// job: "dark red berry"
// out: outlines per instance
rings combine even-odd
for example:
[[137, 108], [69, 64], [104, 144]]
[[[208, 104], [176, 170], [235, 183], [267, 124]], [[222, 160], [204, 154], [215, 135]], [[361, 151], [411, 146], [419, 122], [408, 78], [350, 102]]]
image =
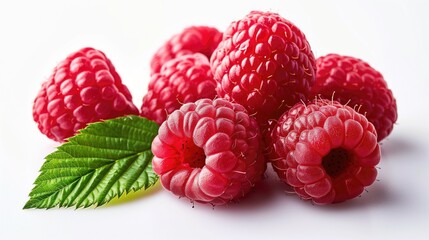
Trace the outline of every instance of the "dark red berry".
[[132, 97], [127, 87], [123, 84], [121, 79], [111, 62], [102, 51], [91, 48], [84, 48], [71, 54], [54, 68], [52, 75], [44, 82], [33, 104], [33, 117], [41, 132], [53, 140], [61, 142], [72, 136], [79, 130], [83, 128], [89, 123], [112, 118], [131, 114], [138, 115], [139, 111], [132, 102]]
[[252, 11], [242, 19], [232, 22], [224, 33], [223, 38], [218, 47], [214, 52], [211, 58], [211, 66], [217, 85], [217, 92], [219, 96], [241, 104], [247, 109], [249, 113], [257, 119], [262, 131], [265, 132], [269, 122], [278, 118], [284, 112], [301, 100], [305, 101], [315, 78], [315, 59], [309, 44], [303, 32], [295, 25], [278, 14], [270, 12]]
[[174, 35], [163, 44], [156, 52], [152, 58], [150, 63], [151, 69], [152, 74], [156, 73], [160, 71], [163, 64], [168, 61], [177, 57], [189, 54], [198, 53], [204, 54], [207, 58], [211, 58], [210, 57], [222, 38], [222, 33], [217, 30], [216, 28], [207, 26], [192, 26], [184, 29], [179, 33]]
[[179, 109], [170, 114], [160, 127], [158, 135], [152, 143], [153, 161], [153, 169], [160, 177], [162, 185], [177, 196], [186, 197], [193, 201], [208, 203], [215, 205], [224, 204], [242, 197], [257, 183], [261, 180], [266, 168], [266, 164], [262, 154], [261, 137], [256, 121], [248, 115], [244, 107], [238, 104], [222, 99], [201, 99], [193, 103], [186, 103]]
[[160, 124], [165, 120], [170, 113], [179, 108], [185, 103], [192, 102], [202, 98], [207, 98], [214, 99], [216, 95], [215, 87], [216, 83], [213, 78], [210, 70], [210, 66], [207, 57], [199, 53], [180, 56], [165, 63], [159, 72], [152, 75], [148, 87], [148, 91], [144, 97], [141, 109], [141, 115]]
[[376, 180], [377, 172], [375, 166], [380, 162], [380, 149], [377, 139], [377, 134], [373, 125], [368, 121], [364, 115], [360, 114], [350, 107], [344, 106], [339, 103], [325, 100], [319, 100], [307, 105], [301, 103], [297, 104], [280, 118], [272, 131], [273, 150], [271, 162], [280, 179], [292, 187], [299, 196], [304, 199], [310, 199], [317, 204], [338, 203], [359, 196], [367, 186], [371, 185]]
[[378, 135], [378, 141], [382, 140], [390, 134], [397, 119], [397, 108], [396, 101], [391, 90], [388, 87], [381, 73], [376, 70], [363, 60], [348, 56], [343, 56], [336, 54], [328, 54], [317, 59], [317, 73], [316, 82], [312, 88], [312, 98], [318, 97], [336, 100], [343, 104], [347, 104], [366, 116], [370, 122], [374, 125]]

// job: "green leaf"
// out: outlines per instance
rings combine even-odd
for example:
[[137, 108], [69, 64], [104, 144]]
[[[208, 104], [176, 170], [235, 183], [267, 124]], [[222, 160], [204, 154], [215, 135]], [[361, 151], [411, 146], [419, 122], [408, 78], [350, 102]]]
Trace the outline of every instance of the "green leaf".
[[136, 116], [126, 116], [90, 124], [62, 145], [58, 147], [56, 151], [46, 156], [46, 160], [40, 170], [40, 174], [34, 182], [35, 186], [29, 194], [30, 198], [23, 209], [36, 208], [70, 207], [85, 208], [93, 205], [100, 206], [123, 194], [148, 188], [154, 185], [158, 179], [157, 175], [153, 172], [151, 162], [153, 155], [151, 151], [151, 144], [158, 131], [158, 125], [144, 118]]

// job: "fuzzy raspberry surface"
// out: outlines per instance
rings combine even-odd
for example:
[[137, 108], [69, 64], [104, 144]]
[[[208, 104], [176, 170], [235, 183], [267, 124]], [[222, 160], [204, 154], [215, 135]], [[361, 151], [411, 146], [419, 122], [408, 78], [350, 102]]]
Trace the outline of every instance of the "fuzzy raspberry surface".
[[141, 116], [148, 118], [160, 124], [167, 118], [167, 116], [175, 110], [180, 108], [184, 103], [193, 102], [199, 99], [204, 98], [214, 99], [216, 95], [216, 83], [210, 70], [209, 61], [206, 56], [200, 53], [180, 56], [165, 63], [159, 72], [152, 75], [148, 87], [148, 91], [143, 98], [143, 102], [141, 108]]
[[261, 151], [261, 137], [256, 121], [248, 115], [244, 107], [238, 104], [222, 99], [211, 100], [207, 99], [201, 99], [193, 103], [184, 104], [181, 108], [173, 112], [161, 126], [152, 144], [153, 160], [153, 169], [160, 177], [163, 187], [179, 197], [186, 197], [193, 201], [218, 205], [225, 204], [233, 200], [239, 199], [249, 192], [254, 185], [261, 180], [266, 168], [266, 164]]
[[312, 88], [312, 97], [319, 97], [336, 100], [343, 104], [346, 104], [358, 110], [360, 113], [365, 114], [369, 121], [374, 125], [378, 135], [378, 142], [387, 137], [392, 131], [397, 118], [397, 104], [392, 92], [389, 88], [381, 73], [362, 60], [354, 57], [335, 54], [329, 54], [321, 57], [316, 60], [317, 67], [316, 82]]
[[152, 58], [150, 63], [151, 69], [151, 74], [156, 73], [160, 71], [163, 64], [167, 61], [176, 58], [176, 57], [194, 53], [200, 53], [204, 54], [209, 59], [214, 50], [220, 42], [222, 37], [222, 33], [214, 27], [206, 26], [191, 26], [184, 29], [180, 32], [174, 35], [169, 39], [157, 50]]
[[272, 133], [274, 156], [271, 160], [273, 168], [281, 180], [293, 187], [296, 193], [303, 199], [308, 199], [317, 204], [326, 204], [342, 202], [359, 196], [367, 186], [371, 185], [376, 180], [377, 172], [375, 166], [380, 162], [380, 149], [377, 139], [377, 134], [374, 127], [365, 117], [350, 107], [344, 106], [339, 103], [325, 100], [319, 100], [307, 105], [299, 103], [282, 116], [275, 126]]
[[33, 108], [33, 117], [41, 132], [55, 141], [62, 142], [67, 138], [73, 136], [78, 130], [83, 128], [89, 123], [97, 121], [131, 114], [138, 115], [139, 111], [133, 103], [131, 95], [127, 87], [123, 84], [121, 79], [111, 62], [102, 51], [92, 48], [83, 48], [69, 55], [55, 67], [52, 74], [42, 85], [34, 101]]
[[250, 114], [256, 117], [263, 131], [269, 121], [278, 118], [285, 111], [301, 100], [305, 101], [315, 78], [315, 58], [308, 42], [303, 32], [293, 23], [276, 13], [270, 12], [252, 11], [243, 18], [231, 23], [224, 33], [223, 38], [218, 47], [214, 52], [211, 58], [211, 66], [214, 77], [218, 84], [217, 91], [219, 96], [238, 103], [246, 107]]

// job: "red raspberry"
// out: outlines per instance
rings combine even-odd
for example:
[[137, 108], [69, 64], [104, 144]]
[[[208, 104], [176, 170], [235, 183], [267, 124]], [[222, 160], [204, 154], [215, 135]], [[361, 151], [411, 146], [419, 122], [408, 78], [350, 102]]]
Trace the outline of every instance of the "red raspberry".
[[377, 171], [375, 167], [380, 162], [380, 149], [377, 139], [377, 134], [372, 124], [363, 116], [350, 107], [342, 105], [334, 101], [320, 100], [308, 105], [298, 103], [280, 118], [272, 132], [273, 147], [276, 158], [271, 160], [273, 168], [284, 182], [293, 187], [297, 194], [304, 199], [310, 199], [317, 204], [325, 204], [342, 202], [360, 195], [366, 186], [370, 185], [376, 180]]
[[363, 60], [348, 56], [343, 56], [335, 54], [328, 54], [317, 59], [316, 63], [317, 65], [316, 83], [312, 86], [312, 92], [313, 96], [319, 96], [323, 98], [332, 99], [356, 108], [359, 112], [365, 114], [369, 121], [374, 125], [378, 135], [378, 141], [382, 140], [390, 134], [397, 119], [397, 108], [396, 101], [391, 91], [388, 87], [381, 73], [376, 70]]
[[183, 103], [193, 102], [199, 99], [204, 98], [214, 99], [216, 95], [216, 83], [213, 78], [210, 70], [210, 66], [207, 57], [199, 53], [189, 55], [184, 55], [168, 61], [164, 64], [159, 73], [153, 74], [150, 81], [147, 94], [143, 97], [143, 103], [141, 109], [141, 115], [160, 124], [166, 119], [168, 114], [181, 107]]
[[315, 58], [305, 36], [298, 27], [278, 14], [269, 12], [252, 11], [242, 19], [232, 22], [224, 34], [221, 42], [211, 57], [211, 68], [215, 79], [218, 83], [217, 90], [219, 96], [236, 102], [246, 107], [250, 114], [256, 117], [263, 133], [269, 120], [278, 119], [282, 113], [301, 100], [305, 100], [315, 79]]
[[183, 55], [195, 53], [201, 53], [210, 58], [214, 50], [220, 42], [222, 37], [222, 33], [215, 28], [207, 26], [193, 26], [185, 28], [182, 32], [177, 34], [172, 37], [161, 46], [156, 52], [151, 60], [150, 66], [152, 74], [159, 72], [163, 64], [167, 61]]
[[186, 197], [193, 201], [208, 203], [215, 205], [224, 204], [242, 197], [261, 179], [266, 168], [260, 144], [260, 133], [256, 121], [250, 117], [242, 106], [223, 99], [210, 100], [206, 99], [201, 99], [193, 103], [184, 104], [180, 109], [173, 112], [161, 126], [158, 133], [152, 144], [153, 160], [153, 169], [160, 177], [161, 182], [164, 187], [180, 197]]
[[131, 94], [127, 88], [122, 82], [113, 65], [103, 52], [92, 48], [84, 48], [71, 54], [54, 68], [53, 72], [49, 79], [43, 83], [41, 89], [34, 101], [33, 110], [33, 117], [41, 132], [50, 138], [56, 141], [62, 142], [67, 138], [73, 136], [77, 130], [84, 128], [86, 124], [104, 119], [108, 119], [129, 114], [134, 114], [138, 115], [138, 110], [133, 103]]

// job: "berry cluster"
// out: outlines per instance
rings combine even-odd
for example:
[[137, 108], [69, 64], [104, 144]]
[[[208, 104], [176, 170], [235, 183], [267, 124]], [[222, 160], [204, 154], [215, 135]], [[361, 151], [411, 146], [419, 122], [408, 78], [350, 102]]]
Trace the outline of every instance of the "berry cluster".
[[34, 102], [33, 115], [42, 133], [54, 140], [62, 142], [89, 123], [105, 119], [132, 114], [139, 115], [160, 124], [158, 135], [152, 143], [153, 169], [159, 176], [163, 186], [177, 196], [188, 198], [192, 201], [221, 205], [241, 198], [263, 179], [267, 164], [271, 164], [280, 179], [293, 189], [300, 198], [310, 200], [317, 204], [337, 203], [359, 196], [365, 188], [375, 181], [377, 174], [376, 166], [381, 159], [379, 142], [390, 134], [397, 119], [396, 101], [381, 74], [364, 61], [354, 57], [331, 54], [316, 58], [304, 33], [292, 22], [273, 12], [252, 11], [241, 19], [232, 22], [224, 32], [208, 26], [192, 26], [173, 36], [158, 49], [151, 60], [151, 78], [139, 111], [132, 101], [131, 94], [121, 80], [110, 61], [101, 51], [86, 47], [70, 55], [55, 68], [51, 77], [44, 83]]

